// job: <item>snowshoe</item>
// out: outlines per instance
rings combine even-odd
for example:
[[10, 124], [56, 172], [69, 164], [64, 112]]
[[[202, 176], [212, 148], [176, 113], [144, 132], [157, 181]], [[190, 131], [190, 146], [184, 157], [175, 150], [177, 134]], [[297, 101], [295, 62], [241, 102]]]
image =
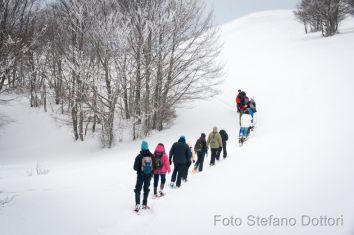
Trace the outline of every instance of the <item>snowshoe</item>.
[[138, 214], [139, 214], [140, 209], [140, 205], [139, 204], [135, 206], [134, 212]]

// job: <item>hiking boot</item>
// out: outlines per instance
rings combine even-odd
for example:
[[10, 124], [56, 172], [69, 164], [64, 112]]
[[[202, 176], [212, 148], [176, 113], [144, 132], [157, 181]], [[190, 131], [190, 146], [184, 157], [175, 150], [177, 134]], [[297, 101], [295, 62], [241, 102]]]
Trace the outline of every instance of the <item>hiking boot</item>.
[[155, 199], [159, 197], [158, 194], [154, 194], [152, 198]]
[[176, 188], [176, 185], [174, 183], [170, 183], [170, 187], [172, 188]]
[[135, 207], [134, 211], [137, 212], [139, 212], [140, 208], [140, 204], [137, 204]]
[[143, 205], [142, 208], [144, 210], [151, 209], [149, 206], [145, 205]]
[[164, 196], [166, 194], [162, 191], [159, 191], [160, 197]]

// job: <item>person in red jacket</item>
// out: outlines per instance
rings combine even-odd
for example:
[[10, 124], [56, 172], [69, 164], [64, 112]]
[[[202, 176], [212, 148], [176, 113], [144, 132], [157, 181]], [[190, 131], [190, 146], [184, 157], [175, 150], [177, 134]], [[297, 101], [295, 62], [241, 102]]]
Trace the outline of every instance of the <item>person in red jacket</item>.
[[[166, 172], [170, 173], [171, 171], [170, 164], [168, 156], [165, 152], [164, 144], [160, 143], [157, 146], [153, 155], [154, 169], [154, 196], [152, 197], [156, 198], [160, 196], [164, 196], [165, 194], [163, 191], [166, 180]], [[158, 196], [157, 191], [159, 180], [161, 177], [161, 181], [159, 194]]]
[[237, 112], [240, 112], [241, 104], [241, 91], [239, 88], [238, 93], [236, 97], [236, 100]]

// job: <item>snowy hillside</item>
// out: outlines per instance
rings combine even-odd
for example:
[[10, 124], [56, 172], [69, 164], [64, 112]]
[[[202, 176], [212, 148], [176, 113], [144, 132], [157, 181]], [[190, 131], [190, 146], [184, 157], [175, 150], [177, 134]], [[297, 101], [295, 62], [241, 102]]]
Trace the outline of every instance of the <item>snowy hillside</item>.
[[[156, 200], [148, 199], [153, 210], [137, 215], [133, 213], [136, 174], [132, 168], [135, 156], [139, 153], [140, 141], [123, 143], [110, 150], [100, 150], [95, 142], [74, 143], [67, 133], [69, 129], [62, 127], [52, 118], [40, 110], [27, 108], [28, 102], [20, 98], [0, 107], [1, 121], [6, 123], [0, 130], [0, 200], [13, 197], [12, 202], [0, 207], [0, 235], [49, 235], [172, 234], [292, 234], [347, 235], [354, 234], [354, 144], [354, 109], [350, 102], [354, 100], [354, 82], [352, 68], [354, 57], [354, 19], [345, 20], [339, 34], [330, 38], [324, 38], [319, 34], [304, 35], [303, 25], [295, 21], [291, 11], [268, 11], [250, 15], [222, 26], [223, 58], [227, 66], [226, 78], [220, 95], [209, 100], [199, 101], [178, 110], [178, 118], [170, 129], [151, 135], [147, 140], [152, 151], [160, 141], [169, 149], [181, 134], [185, 135], [189, 141], [195, 142], [201, 132], [209, 133], [214, 125], [226, 129], [229, 134], [228, 148], [229, 158], [216, 163], [215, 167], [209, 168], [210, 154], [205, 160], [203, 173], [189, 176], [189, 181], [178, 190], [166, 189], [166, 197]], [[239, 127], [234, 102], [237, 89], [244, 89], [249, 96], [255, 98], [258, 108], [257, 129], [241, 149], [236, 141]], [[268, 216], [294, 218], [298, 221], [295, 226], [247, 225], [247, 217], [252, 215], [270, 218]], [[323, 216], [344, 219], [344, 226], [300, 226], [302, 214], [317, 218]], [[238, 217], [244, 221], [241, 226], [223, 226], [221, 222], [214, 223], [215, 214], [223, 218]], [[45, 173], [37, 176], [36, 168]], [[166, 180], [170, 183], [170, 174]]]

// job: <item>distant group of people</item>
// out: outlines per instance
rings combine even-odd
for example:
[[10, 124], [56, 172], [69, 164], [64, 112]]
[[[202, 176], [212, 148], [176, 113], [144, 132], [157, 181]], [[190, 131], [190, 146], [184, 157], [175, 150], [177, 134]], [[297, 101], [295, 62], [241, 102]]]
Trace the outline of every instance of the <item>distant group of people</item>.
[[[218, 131], [218, 127], [214, 127], [207, 137], [205, 133], [202, 133], [194, 145], [190, 142], [186, 142], [186, 136], [181, 136], [172, 146], [167, 156], [164, 144], [160, 143], [156, 146], [154, 153], [150, 152], [147, 141], [142, 141], [139, 155], [135, 158], [134, 169], [137, 173], [137, 179], [135, 189], [135, 201], [136, 205], [135, 210], [137, 213], [141, 209], [150, 209], [147, 203], [150, 190], [150, 182], [153, 177], [154, 181], [154, 198], [165, 196], [164, 189], [166, 182], [166, 174], [171, 172], [171, 165], [174, 164], [170, 186], [172, 188], [180, 188], [182, 181], [187, 182], [188, 174], [190, 166], [194, 163], [193, 172], [199, 172], [203, 171], [204, 160], [209, 148], [211, 153], [210, 166], [214, 166], [216, 161], [220, 160], [221, 152], [223, 152], [223, 159], [227, 157], [226, 143], [228, 140], [228, 133], [224, 130]], [[240, 114], [240, 127], [239, 136], [240, 143], [243, 143], [253, 129], [256, 110], [256, 104], [253, 98], [249, 99], [244, 91], [239, 90], [236, 99], [237, 110]], [[140, 197], [143, 189], [143, 194], [142, 207]], [[161, 179], [160, 188], [158, 186]], [[195, 156], [197, 154], [197, 160]]]
[[239, 142], [243, 143], [249, 135], [251, 130], [253, 130], [255, 121], [255, 114], [257, 111], [256, 107], [256, 103], [252, 97], [250, 100], [246, 94], [246, 92], [239, 89], [236, 98], [236, 102], [237, 110], [240, 114], [240, 121]]
[[[171, 178], [170, 188], [180, 188], [183, 179], [186, 183], [190, 166], [195, 162], [193, 170], [194, 173], [203, 171], [204, 158], [208, 154], [208, 150], [210, 146], [211, 155], [210, 166], [214, 166], [216, 161], [220, 160], [221, 152], [223, 152], [223, 159], [227, 157], [226, 143], [228, 140], [228, 133], [224, 130], [220, 130], [218, 133], [218, 128], [214, 127], [212, 132], [209, 134], [206, 140], [206, 133], [202, 133], [194, 145], [194, 150], [191, 143], [186, 141], [185, 136], [181, 136], [178, 141], [173, 144], [167, 156], [164, 145], [160, 142], [156, 147], [154, 153], [150, 152], [148, 144], [146, 141], [142, 141], [139, 155], [135, 158], [134, 169], [137, 173], [137, 179], [135, 189], [135, 210], [137, 213], [141, 209], [151, 209], [147, 204], [150, 188], [150, 182], [153, 177], [154, 181], [154, 193], [153, 198], [161, 197], [165, 195], [164, 190], [166, 179], [166, 174], [171, 172], [171, 168], [172, 162], [174, 166]], [[140, 198], [142, 189], [143, 191], [142, 207]], [[159, 190], [158, 191], [159, 180], [161, 179]], [[197, 159], [195, 159], [195, 154], [197, 155]]]

